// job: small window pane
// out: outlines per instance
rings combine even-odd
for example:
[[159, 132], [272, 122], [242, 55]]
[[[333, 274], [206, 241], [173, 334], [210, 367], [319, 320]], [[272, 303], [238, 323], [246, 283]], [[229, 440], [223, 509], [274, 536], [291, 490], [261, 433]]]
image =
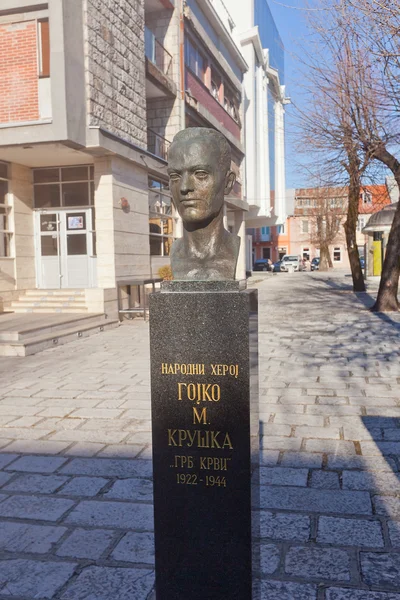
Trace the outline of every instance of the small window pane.
[[8, 179], [8, 167], [7, 163], [1, 162], [0, 163], [0, 178]]
[[94, 230], [92, 233], [92, 240], [93, 252], [93, 256], [97, 256], [97, 244], [96, 233]]
[[87, 250], [86, 233], [82, 234], [72, 235], [74, 234], [67, 235], [67, 255], [87, 255]]
[[42, 232], [49, 232], [56, 231], [57, 229], [57, 215], [55, 214], [43, 214], [45, 215], [40, 215], [40, 227]]
[[62, 184], [62, 206], [89, 206], [89, 184], [85, 182], [86, 183], [74, 183]]
[[92, 165], [90, 168], [90, 179], [93, 180], [94, 180], [94, 168]]
[[35, 208], [60, 207], [60, 187], [57, 183], [56, 185], [38, 185], [34, 186]]
[[67, 229], [70, 230], [85, 230], [86, 228], [86, 214], [84, 213], [77, 213], [75, 214], [68, 214], [67, 217]]
[[155, 256], [161, 256], [162, 254], [162, 237], [160, 236], [156, 236], [150, 235], [150, 255]]
[[35, 169], [33, 173], [34, 183], [46, 183], [55, 182], [59, 181], [59, 168], [50, 168], [48, 169]]
[[8, 217], [8, 212], [6, 208], [2, 207], [0, 207], [0, 230], [9, 230]]
[[51, 235], [41, 236], [41, 256], [57, 256], [58, 252], [57, 253], [58, 245], [58, 239], [57, 234]]
[[0, 180], [0, 204], [6, 204], [7, 202], [8, 182], [6, 181]]
[[62, 168], [61, 173], [61, 177], [62, 181], [88, 181], [88, 167], [84, 166], [85, 167], [78, 167], [66, 167]]

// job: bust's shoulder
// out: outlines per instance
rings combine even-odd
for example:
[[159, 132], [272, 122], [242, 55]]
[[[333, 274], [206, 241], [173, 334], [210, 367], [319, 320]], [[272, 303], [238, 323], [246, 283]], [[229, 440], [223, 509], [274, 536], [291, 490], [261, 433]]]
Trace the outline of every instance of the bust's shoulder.
[[182, 238], [177, 238], [173, 243], [171, 248], [170, 255], [171, 258], [176, 257], [180, 257], [182, 254], [183, 246], [183, 242]]

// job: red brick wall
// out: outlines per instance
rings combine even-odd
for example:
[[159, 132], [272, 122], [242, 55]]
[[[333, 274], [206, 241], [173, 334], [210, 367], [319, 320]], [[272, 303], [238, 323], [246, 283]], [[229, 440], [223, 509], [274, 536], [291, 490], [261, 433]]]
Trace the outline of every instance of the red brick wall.
[[234, 137], [240, 140], [240, 127], [215, 98], [210, 93], [206, 86], [205, 87], [188, 68], [186, 71], [186, 86], [192, 96], [212, 114]]
[[0, 24], [0, 123], [31, 121], [39, 119], [38, 93], [37, 43], [36, 21], [31, 21], [12, 24]]

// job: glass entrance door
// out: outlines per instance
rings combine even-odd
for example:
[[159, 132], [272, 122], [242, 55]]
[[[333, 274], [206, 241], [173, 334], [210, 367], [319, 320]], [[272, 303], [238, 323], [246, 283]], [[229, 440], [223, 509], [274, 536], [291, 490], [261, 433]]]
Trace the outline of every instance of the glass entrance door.
[[36, 213], [36, 247], [38, 283], [39, 288], [47, 289], [80, 288], [95, 287], [96, 280], [95, 235], [92, 224], [92, 209], [77, 209], [65, 211], [41, 211]]

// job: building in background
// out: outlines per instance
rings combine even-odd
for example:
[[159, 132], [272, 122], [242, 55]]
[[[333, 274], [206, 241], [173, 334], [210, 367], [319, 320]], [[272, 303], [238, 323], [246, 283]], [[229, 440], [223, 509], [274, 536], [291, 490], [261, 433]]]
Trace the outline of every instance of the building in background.
[[284, 82], [284, 47], [266, 0], [214, 0], [214, 4], [223, 18], [225, 11], [225, 25], [230, 29], [249, 67], [244, 76], [243, 84], [245, 97], [244, 106], [245, 150], [245, 187], [244, 196], [249, 205], [249, 211], [246, 216], [247, 233], [252, 237], [254, 259], [262, 257], [269, 252], [262, 252], [260, 244], [276, 238], [284, 225], [286, 218], [285, 162], [285, 130], [284, 121], [285, 105], [290, 101], [286, 96]]
[[166, 171], [168, 148], [175, 133], [188, 126], [214, 127], [226, 136], [232, 148], [232, 166], [237, 174], [237, 183], [226, 203], [226, 226], [243, 238], [237, 276], [245, 276], [245, 237], [244, 216], [249, 208], [243, 193], [244, 128], [242, 80], [248, 66], [210, 0], [180, 0], [49, 0], [40, 4], [35, 0], [2, 0], [0, 8], [0, 130], [0, 212], [2, 216], [0, 234], [0, 309], [8, 307], [25, 292], [36, 289], [85, 289], [86, 308], [91, 312], [115, 313], [117, 309], [117, 282], [157, 276], [158, 268], [167, 262], [172, 242], [180, 233], [180, 224], [172, 206]]
[[[294, 199], [294, 210], [285, 223], [285, 230], [279, 237], [278, 245], [281, 251], [286, 250], [288, 254], [297, 255], [309, 260], [320, 255], [320, 240], [330, 238], [329, 251], [333, 268], [350, 268], [343, 224], [346, 219], [348, 200], [348, 189], [345, 187], [339, 188], [321, 188], [299, 189], [295, 190]], [[357, 240], [360, 256], [364, 256], [367, 242], [367, 238], [363, 231], [372, 215], [376, 213], [390, 203], [390, 196], [386, 185], [367, 185], [361, 190], [359, 205], [359, 214], [357, 230]], [[332, 236], [324, 235], [325, 228], [331, 228]], [[288, 235], [285, 240], [282, 234]]]

